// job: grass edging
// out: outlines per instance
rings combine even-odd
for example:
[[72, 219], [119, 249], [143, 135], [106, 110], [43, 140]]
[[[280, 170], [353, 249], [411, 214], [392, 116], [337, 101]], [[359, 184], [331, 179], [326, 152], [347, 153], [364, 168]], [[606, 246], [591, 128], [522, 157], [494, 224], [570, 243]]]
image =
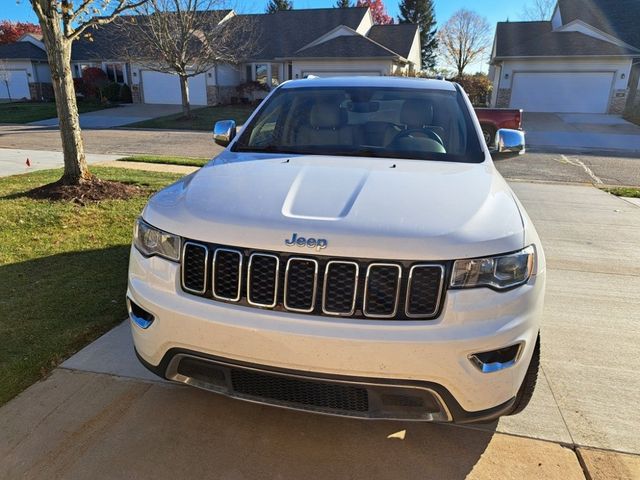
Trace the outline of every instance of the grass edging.
[[636, 187], [603, 187], [602, 190], [619, 197], [636, 198], [640, 198], [640, 188]]
[[128, 162], [136, 162], [145, 163], [162, 164], [186, 166], [201, 167], [209, 161], [209, 158], [199, 158], [175, 156], [140, 155], [133, 155], [117, 159], [117, 161]]

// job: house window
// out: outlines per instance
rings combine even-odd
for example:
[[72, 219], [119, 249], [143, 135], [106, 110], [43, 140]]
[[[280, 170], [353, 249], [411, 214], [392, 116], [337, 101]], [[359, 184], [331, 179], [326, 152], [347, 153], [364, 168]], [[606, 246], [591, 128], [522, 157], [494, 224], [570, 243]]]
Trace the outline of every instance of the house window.
[[280, 83], [280, 65], [278, 64], [271, 64], [271, 86], [272, 88], [277, 87]]
[[265, 85], [267, 85], [268, 81], [268, 65], [266, 64], [256, 64], [255, 67], [255, 81], [256, 81]]
[[248, 64], [250, 65], [246, 65], [245, 78], [246, 76], [245, 80], [248, 82], [252, 81], [252, 65]]
[[108, 79], [113, 82], [120, 83], [124, 83], [124, 77], [123, 64], [106, 64], [105, 69]]

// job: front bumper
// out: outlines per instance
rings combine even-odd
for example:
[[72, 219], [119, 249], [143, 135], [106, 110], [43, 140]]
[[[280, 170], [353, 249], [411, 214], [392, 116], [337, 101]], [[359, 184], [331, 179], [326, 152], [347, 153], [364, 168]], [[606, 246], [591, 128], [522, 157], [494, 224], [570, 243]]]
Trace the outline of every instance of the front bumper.
[[[267, 375], [285, 375], [310, 378], [321, 383], [371, 384], [373, 396], [390, 385], [402, 389], [410, 388], [432, 392], [436, 401], [444, 404], [440, 414], [421, 419], [464, 421], [484, 420], [498, 416], [508, 410], [522, 382], [530, 361], [539, 328], [544, 292], [544, 272], [533, 277], [528, 284], [506, 292], [495, 292], [489, 289], [449, 290], [440, 318], [426, 321], [393, 321], [316, 317], [220, 303], [186, 294], [179, 287], [179, 265], [157, 257], [146, 258], [133, 248], [131, 253], [128, 295], [131, 300], [154, 316], [154, 322], [144, 330], [132, 322], [132, 331], [137, 354], [146, 366], [161, 376], [181, 381], [172, 362], [177, 355], [186, 355], [225, 365], [222, 369], [258, 370]], [[484, 374], [468, 358], [475, 353], [498, 349], [518, 343], [523, 344], [517, 360], [510, 368]], [[242, 398], [221, 383], [217, 388], [203, 387]], [[399, 413], [391, 418], [408, 418]]]

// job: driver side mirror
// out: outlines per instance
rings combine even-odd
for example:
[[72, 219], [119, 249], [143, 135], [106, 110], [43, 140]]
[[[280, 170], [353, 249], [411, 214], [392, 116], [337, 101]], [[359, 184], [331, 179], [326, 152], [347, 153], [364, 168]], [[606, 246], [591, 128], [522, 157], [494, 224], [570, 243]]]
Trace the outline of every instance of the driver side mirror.
[[213, 138], [215, 143], [224, 147], [225, 147], [233, 140], [236, 135], [236, 124], [234, 120], [223, 120], [215, 123], [213, 131]]
[[494, 158], [510, 158], [522, 155], [526, 152], [525, 133], [519, 130], [505, 129], [499, 129], [496, 134], [495, 145], [491, 152]]

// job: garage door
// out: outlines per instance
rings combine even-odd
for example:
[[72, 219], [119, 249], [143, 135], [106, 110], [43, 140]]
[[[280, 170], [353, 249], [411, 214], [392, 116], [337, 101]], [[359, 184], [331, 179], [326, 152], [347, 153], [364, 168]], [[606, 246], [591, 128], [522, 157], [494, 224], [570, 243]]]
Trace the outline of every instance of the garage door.
[[594, 113], [607, 113], [614, 75], [614, 72], [562, 72], [550, 73], [516, 72], [513, 77], [512, 93], [510, 107], [515, 108], [521, 108], [526, 111], [535, 112]]
[[[170, 74], [151, 71], [142, 71], [142, 78], [144, 102], [150, 104], [182, 104], [181, 95], [180, 84], [178, 76]], [[207, 103], [205, 74], [201, 74], [190, 78], [188, 82], [189, 86], [190, 103], [193, 105], [206, 105]]]
[[8, 99], [17, 100], [25, 98], [30, 99], [30, 93], [27, 74], [25, 70], [7, 70], [8, 84], [8, 91], [7, 88], [7, 84], [2, 76], [0, 76], [0, 99]]
[[301, 76], [306, 77], [312, 75], [325, 78], [330, 77], [360, 76], [380, 76], [382, 72], [378, 71], [344, 71], [337, 70], [333, 71], [303, 71]]

